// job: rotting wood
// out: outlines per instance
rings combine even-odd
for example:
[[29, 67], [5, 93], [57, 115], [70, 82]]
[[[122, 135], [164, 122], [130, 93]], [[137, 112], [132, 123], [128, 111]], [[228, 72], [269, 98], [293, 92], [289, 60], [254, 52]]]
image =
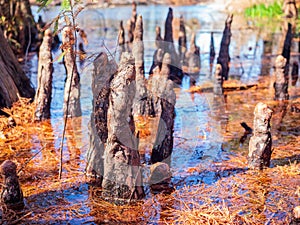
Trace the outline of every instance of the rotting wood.
[[5, 160], [1, 165], [0, 170], [1, 176], [2, 174], [3, 182], [1, 192], [1, 202], [5, 204], [8, 208], [17, 209], [21, 209], [24, 205], [23, 195], [19, 182], [16, 170], [17, 167], [15, 163], [9, 160]]
[[282, 55], [278, 55], [275, 62], [275, 81], [274, 85], [275, 93], [275, 100], [287, 100], [289, 99], [288, 88], [288, 79], [287, 81], [285, 74], [286, 64], [286, 60]]
[[117, 73], [111, 83], [110, 89], [111, 88], [107, 118], [108, 128], [108, 137], [104, 154], [104, 162], [103, 197], [113, 199], [119, 198], [128, 200], [144, 198], [144, 193], [142, 181], [142, 177], [140, 163], [140, 159], [138, 151], [138, 141], [134, 134], [135, 132], [133, 117], [131, 113], [133, 101], [135, 94], [135, 74], [134, 59], [129, 53], [124, 53], [121, 60]]
[[[62, 45], [63, 43], [62, 49], [64, 53], [64, 60], [63, 60], [66, 71], [66, 75], [67, 75], [65, 84], [64, 95], [64, 106], [63, 111], [65, 116], [70, 117], [76, 117], [81, 116], [82, 112], [81, 113], [80, 94], [80, 78], [77, 67], [76, 60], [76, 55], [73, 48], [74, 48], [75, 41], [72, 27], [65, 27], [62, 32]], [[68, 112], [66, 111], [68, 107]]]
[[225, 22], [225, 27], [223, 33], [218, 59], [217, 57], [217, 64], [221, 64], [222, 68], [222, 76], [224, 80], [226, 80], [228, 79], [229, 69], [230, 56], [229, 55], [229, 47], [231, 39], [231, 24], [233, 19], [233, 15], [232, 14], [228, 16]]
[[51, 48], [52, 42], [52, 34], [50, 29], [47, 29], [44, 34], [43, 42], [40, 47], [39, 55], [38, 70], [38, 86], [35, 98], [36, 109], [35, 112], [35, 120], [39, 121], [47, 119], [50, 119], [50, 111], [52, 96], [52, 78], [53, 68]]
[[94, 70], [92, 76], [93, 108], [91, 115], [91, 119], [89, 125], [89, 131], [90, 135], [89, 148], [87, 154], [87, 162], [86, 173], [90, 176], [95, 176], [96, 178], [100, 178], [100, 185], [102, 182], [104, 170], [104, 164], [103, 159], [105, 144], [107, 140], [108, 135], [107, 122], [107, 112], [109, 104], [110, 83], [114, 76], [117, 70], [117, 66], [114, 60], [109, 60], [107, 54], [102, 52], [95, 58], [94, 63]]
[[254, 169], [262, 169], [270, 166], [270, 162], [272, 151], [272, 139], [270, 129], [270, 122], [272, 115], [272, 111], [266, 104], [259, 102], [256, 106], [254, 112], [253, 135], [250, 139], [249, 143], [248, 164], [249, 168]]

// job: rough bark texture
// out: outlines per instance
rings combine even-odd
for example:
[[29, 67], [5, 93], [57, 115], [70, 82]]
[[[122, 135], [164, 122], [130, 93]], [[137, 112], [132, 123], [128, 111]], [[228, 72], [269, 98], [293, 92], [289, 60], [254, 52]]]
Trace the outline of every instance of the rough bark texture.
[[178, 44], [178, 49], [180, 60], [182, 65], [184, 64], [185, 56], [187, 49], [187, 40], [185, 26], [183, 17], [181, 14], [180, 19], [179, 35]]
[[293, 18], [297, 19], [298, 17], [298, 10], [296, 5], [296, 1], [294, 0], [284, 0], [283, 9], [283, 11], [286, 17], [289, 18]]
[[0, 107], [11, 107], [13, 103], [18, 100], [18, 95], [22, 97], [33, 98], [36, 93], [31, 85], [29, 78], [25, 74], [18, 62], [6, 39], [5, 40], [1, 27], [0, 29], [0, 41], [1, 45], [0, 52], [0, 71], [1, 69], [0, 78]]
[[[71, 117], [76, 117], [81, 116], [80, 95], [80, 79], [79, 74], [77, 68], [76, 59], [76, 55], [74, 51], [74, 39], [73, 30], [69, 27], [65, 27], [62, 32], [62, 40], [63, 46], [62, 48], [65, 54], [64, 57], [64, 65], [66, 69], [67, 78], [66, 78], [64, 94], [64, 115]], [[67, 104], [69, 103], [68, 112], [67, 111]], [[70, 96], [69, 94], [70, 91]], [[69, 98], [69, 102], [68, 101]]]
[[226, 80], [228, 79], [229, 69], [230, 56], [229, 55], [229, 47], [231, 39], [231, 25], [233, 17], [232, 13], [231, 15], [228, 16], [226, 20], [222, 38], [221, 43], [219, 55], [217, 59], [217, 64], [221, 64], [222, 68], [222, 76], [224, 80]]
[[215, 95], [222, 95], [223, 93], [223, 83], [222, 70], [222, 66], [219, 64], [217, 64], [215, 70], [214, 81], [214, 85], [213, 90]]
[[144, 74], [144, 53], [143, 32], [143, 20], [141, 14], [137, 19], [135, 28], [134, 37], [133, 47], [132, 52], [135, 59], [136, 81], [136, 94], [134, 99], [133, 108], [133, 115], [136, 116], [143, 115], [147, 114], [147, 107], [148, 101], [146, 85], [146, 80]]
[[272, 115], [272, 110], [268, 108], [266, 104], [260, 102], [256, 105], [254, 113], [254, 126], [253, 135], [250, 139], [249, 145], [248, 164], [249, 168], [254, 169], [262, 169], [270, 166], [270, 162], [272, 150], [272, 139], [270, 131], [270, 122]]
[[275, 81], [274, 85], [275, 93], [275, 100], [287, 100], [289, 99], [288, 88], [288, 81], [284, 73], [285, 72], [286, 60], [282, 55], [280, 55], [276, 58], [275, 65]]
[[110, 83], [114, 76], [117, 70], [117, 66], [114, 60], [109, 61], [106, 53], [100, 53], [94, 61], [94, 68], [92, 80], [93, 104], [93, 110], [91, 114], [91, 120], [89, 126], [90, 138], [90, 142], [89, 149], [87, 155], [87, 166], [86, 171], [88, 175], [94, 175], [101, 178], [100, 182], [101, 184], [104, 171], [103, 163], [104, 147], [107, 140], [108, 135], [107, 122], [107, 112], [109, 104]]
[[52, 40], [52, 33], [48, 28], [45, 32], [42, 44], [41, 44], [39, 53], [38, 76], [38, 86], [35, 98], [36, 108], [35, 115], [35, 119], [39, 121], [50, 118], [50, 110], [52, 95], [52, 75], [53, 71], [52, 56], [51, 50]]
[[171, 57], [170, 70], [169, 78], [175, 82], [180, 84], [182, 80], [183, 76], [183, 73], [181, 69], [180, 59], [175, 49], [173, 41], [173, 30], [172, 26], [173, 16], [173, 12], [172, 8], [169, 8], [168, 16], [167, 17], [165, 23], [165, 31], [163, 49], [165, 53], [169, 53]]
[[193, 33], [191, 37], [190, 43], [190, 47], [189, 51], [188, 51], [186, 56], [188, 63], [188, 72], [191, 74], [199, 73], [200, 67], [200, 49], [196, 44], [196, 37], [194, 33]]
[[150, 88], [149, 86], [152, 95], [152, 99], [155, 115], [160, 118], [155, 142], [153, 146], [151, 158], [152, 163], [160, 162], [164, 160], [169, 162], [173, 147], [173, 135], [174, 129], [175, 109], [175, 105], [176, 97], [175, 93], [173, 89], [173, 82], [168, 79], [170, 71], [170, 65], [171, 57], [167, 52], [164, 56], [162, 67], [160, 72], [157, 66], [155, 70], [150, 82], [151, 83]]
[[17, 208], [23, 206], [24, 202], [23, 201], [23, 194], [21, 189], [16, 171], [16, 165], [13, 161], [5, 160], [1, 165], [0, 172], [2, 176], [3, 180], [2, 188], [1, 193], [1, 202], [5, 204], [10, 208]]
[[117, 74], [111, 82], [111, 91], [109, 99], [108, 118], [108, 137], [104, 155], [104, 168], [103, 193], [104, 197], [127, 199], [141, 199], [144, 195], [140, 164], [140, 159], [138, 151], [138, 145], [136, 137], [134, 135], [134, 122], [131, 112], [133, 101], [135, 94], [135, 74], [134, 59], [128, 54], [123, 54]]
[[289, 71], [290, 59], [290, 50], [292, 42], [293, 36], [292, 31], [292, 27], [291, 23], [288, 23], [288, 27], [285, 38], [284, 45], [282, 53], [282, 55], [286, 60], [285, 68], [284, 73], [287, 80], [288, 80]]

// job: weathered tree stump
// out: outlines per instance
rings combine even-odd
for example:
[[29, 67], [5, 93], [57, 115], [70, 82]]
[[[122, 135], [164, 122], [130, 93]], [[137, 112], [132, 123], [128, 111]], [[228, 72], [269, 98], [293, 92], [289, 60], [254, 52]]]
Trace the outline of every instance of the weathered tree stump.
[[144, 195], [140, 164], [140, 159], [138, 151], [138, 145], [136, 137], [134, 135], [134, 121], [131, 113], [133, 101], [135, 94], [135, 74], [134, 59], [128, 54], [124, 53], [121, 60], [118, 71], [111, 83], [111, 90], [110, 94], [107, 120], [108, 128], [108, 137], [104, 155], [104, 163], [103, 196], [114, 199], [118, 198], [130, 200], [133, 199], [141, 199]]
[[198, 74], [200, 70], [200, 49], [196, 44], [196, 37], [194, 33], [193, 33], [191, 37], [190, 44], [190, 48], [187, 53], [186, 56], [188, 64], [188, 70], [189, 74]]
[[270, 162], [272, 151], [272, 139], [270, 131], [270, 120], [272, 116], [272, 110], [265, 104], [260, 102], [256, 105], [254, 113], [254, 122], [253, 127], [254, 125], [253, 135], [250, 139], [249, 146], [248, 160], [248, 164], [249, 168], [254, 169], [262, 169], [270, 166]]
[[117, 71], [117, 66], [114, 60], [109, 60], [106, 53], [100, 53], [94, 61], [94, 69], [92, 77], [93, 106], [93, 110], [91, 114], [91, 120], [89, 126], [90, 138], [90, 142], [89, 149], [87, 155], [87, 166], [86, 171], [88, 175], [94, 175], [101, 178], [100, 182], [102, 182], [103, 173], [104, 169], [103, 164], [104, 146], [107, 140], [108, 135], [107, 120], [107, 113], [109, 105], [110, 83], [114, 76]]
[[155, 142], [153, 146], [151, 158], [152, 163], [160, 162], [164, 160], [167, 162], [169, 162], [173, 147], [174, 117], [175, 119], [175, 105], [176, 97], [175, 93], [173, 89], [173, 82], [168, 79], [170, 71], [171, 71], [170, 66], [171, 57], [167, 52], [164, 56], [161, 71], [157, 66], [151, 79], [151, 85], [150, 90], [152, 95], [152, 99], [155, 115], [160, 118], [157, 132]]
[[135, 28], [133, 46], [132, 52], [135, 59], [136, 81], [136, 94], [134, 99], [133, 108], [133, 115], [136, 116], [149, 114], [147, 112], [148, 98], [147, 90], [146, 85], [146, 80], [144, 74], [144, 53], [143, 32], [143, 22], [141, 14], [137, 19]]
[[229, 47], [231, 39], [231, 25], [233, 17], [232, 13], [231, 15], [228, 16], [226, 20], [222, 38], [221, 43], [218, 59], [217, 57], [217, 64], [221, 64], [222, 68], [222, 76], [224, 80], [226, 80], [228, 79], [229, 69], [230, 56], [229, 55]]
[[291, 76], [292, 78], [292, 86], [295, 86], [298, 80], [299, 72], [299, 67], [298, 62], [294, 61], [296, 62], [293, 63]]
[[187, 40], [185, 26], [183, 17], [181, 14], [180, 19], [179, 35], [178, 44], [178, 50], [181, 63], [182, 66], [184, 64], [185, 56], [187, 49]]
[[287, 100], [289, 99], [288, 88], [288, 79], [287, 81], [285, 74], [286, 64], [286, 60], [282, 55], [278, 55], [275, 62], [275, 81], [274, 85], [275, 93], [275, 100]]
[[219, 64], [217, 64], [215, 69], [214, 82], [213, 91], [215, 95], [222, 95], [223, 93], [223, 83], [222, 70], [222, 66]]
[[292, 18], [297, 19], [298, 17], [298, 11], [297, 7], [296, 2], [295, 0], [284, 0], [283, 9], [284, 15], [288, 18]]
[[[76, 117], [81, 116], [82, 112], [81, 113], [80, 96], [80, 77], [77, 69], [76, 60], [76, 55], [73, 48], [75, 43], [72, 27], [64, 27], [62, 34], [62, 42], [63, 44], [62, 49], [64, 53], [64, 60], [63, 60], [67, 75], [65, 84], [64, 95], [64, 115], [70, 117]], [[68, 113], [67, 111], [68, 108]]]
[[23, 194], [21, 189], [16, 171], [17, 167], [15, 163], [9, 160], [5, 160], [1, 165], [0, 170], [1, 176], [2, 174], [3, 181], [1, 193], [1, 202], [2, 202], [10, 208], [16, 209], [19, 208], [23, 207], [24, 204], [23, 199]]
[[35, 119], [39, 121], [46, 119], [50, 119], [50, 109], [52, 97], [52, 78], [53, 68], [51, 48], [52, 42], [52, 33], [48, 28], [45, 32], [42, 44], [41, 44], [39, 53], [38, 76], [38, 86], [35, 98], [36, 107], [35, 114]]
[[290, 58], [290, 50], [292, 42], [293, 36], [292, 31], [292, 27], [291, 23], [288, 23], [288, 27], [285, 38], [284, 45], [282, 53], [282, 55], [286, 60], [285, 68], [284, 73], [287, 80], [288, 80], [289, 76], [289, 72]]

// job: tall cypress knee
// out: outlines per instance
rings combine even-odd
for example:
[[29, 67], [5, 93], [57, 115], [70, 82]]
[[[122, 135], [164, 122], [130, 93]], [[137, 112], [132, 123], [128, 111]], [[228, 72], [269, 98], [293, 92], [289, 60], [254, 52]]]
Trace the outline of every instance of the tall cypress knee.
[[48, 28], [45, 32], [42, 44], [41, 44], [39, 53], [38, 74], [38, 88], [36, 93], [35, 102], [36, 104], [35, 119], [39, 121], [50, 118], [50, 109], [52, 97], [52, 78], [53, 68], [51, 48], [52, 42], [52, 33]]
[[270, 122], [272, 115], [272, 110], [265, 104], [260, 102], [256, 105], [254, 113], [254, 126], [253, 135], [250, 139], [249, 146], [248, 160], [248, 164], [249, 168], [254, 169], [262, 169], [270, 166], [270, 162], [272, 150], [272, 139], [270, 131]]

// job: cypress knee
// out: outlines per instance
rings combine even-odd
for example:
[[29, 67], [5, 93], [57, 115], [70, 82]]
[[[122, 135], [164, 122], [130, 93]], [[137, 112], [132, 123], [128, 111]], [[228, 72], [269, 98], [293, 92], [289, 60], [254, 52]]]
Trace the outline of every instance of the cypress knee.
[[3, 179], [3, 183], [1, 193], [1, 202], [2, 202], [10, 208], [16, 209], [19, 208], [23, 207], [24, 203], [23, 200], [23, 194], [21, 189], [16, 171], [17, 167], [15, 163], [9, 160], [5, 160], [1, 165], [0, 170]]
[[223, 93], [223, 83], [222, 70], [222, 66], [219, 64], [217, 64], [215, 69], [214, 84], [213, 91], [215, 95], [222, 95]]
[[166, 162], [169, 162], [173, 147], [173, 134], [174, 130], [175, 108], [176, 96], [173, 87], [173, 82], [168, 79], [170, 71], [169, 63], [172, 57], [166, 52], [163, 59], [163, 64], [161, 70], [157, 67], [154, 74], [152, 78], [152, 87], [151, 91], [157, 95], [153, 95], [153, 99], [155, 115], [160, 118], [158, 126], [158, 129], [152, 151], [151, 158], [152, 163], [160, 162], [166, 159]]
[[39, 53], [38, 76], [38, 86], [35, 98], [36, 107], [35, 114], [35, 119], [39, 121], [46, 119], [50, 119], [50, 110], [52, 95], [52, 77], [53, 69], [51, 49], [52, 41], [52, 33], [48, 28], [45, 32], [42, 44], [41, 44]]
[[200, 49], [196, 44], [196, 37], [194, 33], [193, 32], [190, 43], [190, 48], [188, 52], [187, 53], [187, 57], [186, 57], [188, 61], [188, 72], [191, 74], [195, 74], [199, 73], [200, 67]]
[[286, 60], [282, 55], [278, 55], [275, 62], [275, 81], [274, 85], [275, 93], [275, 100], [287, 100], [289, 99], [288, 88], [288, 80], [286, 79], [285, 72]]
[[141, 199], [144, 195], [144, 191], [142, 185], [142, 177], [140, 165], [140, 159], [138, 151], [138, 145], [137, 140], [134, 134], [135, 131], [133, 117], [131, 112], [133, 101], [135, 94], [135, 74], [134, 59], [128, 54], [123, 54], [118, 71], [111, 83], [110, 88], [111, 90], [109, 100], [108, 117], [107, 121], [108, 125], [108, 137], [104, 154], [104, 168], [103, 193], [104, 197], [108, 197], [114, 199], [118, 198], [131, 200], [132, 199]]
[[93, 110], [91, 114], [91, 118], [89, 126], [90, 138], [90, 142], [88, 151], [87, 156], [87, 166], [86, 171], [88, 175], [94, 175], [102, 179], [103, 173], [103, 166], [104, 144], [106, 143], [108, 135], [107, 120], [107, 114], [109, 102], [110, 87], [110, 83], [115, 74], [117, 70], [117, 66], [114, 60], [109, 60], [106, 53], [100, 53], [94, 61], [94, 70], [92, 76], [93, 107]]
[[135, 59], [136, 81], [136, 94], [134, 99], [133, 108], [133, 112], [134, 116], [145, 115], [147, 110], [147, 104], [148, 96], [147, 98], [146, 80], [144, 74], [144, 53], [143, 32], [143, 22], [142, 17], [140, 14], [137, 19], [134, 34], [134, 39], [132, 51], [133, 55]]
[[272, 150], [272, 139], [270, 129], [270, 122], [272, 115], [272, 110], [265, 104], [260, 102], [256, 105], [254, 113], [254, 122], [253, 127], [254, 125], [253, 135], [250, 139], [249, 145], [248, 164], [249, 168], [254, 169], [262, 169], [270, 166], [270, 162]]
[[233, 17], [232, 13], [231, 15], [228, 16], [226, 20], [222, 38], [221, 43], [218, 59], [217, 57], [217, 64], [221, 64], [222, 68], [222, 76], [224, 80], [226, 80], [228, 79], [229, 69], [230, 56], [229, 55], [229, 47], [231, 39], [231, 25]]
[[[64, 27], [62, 34], [62, 39], [63, 45], [62, 49], [64, 53], [64, 64], [66, 71], [67, 76], [65, 84], [64, 95], [64, 115], [70, 117], [76, 117], [81, 116], [80, 95], [80, 78], [77, 67], [76, 62], [76, 55], [74, 51], [74, 47], [75, 41], [72, 28], [70, 27]], [[68, 106], [68, 112], [66, 111]], [[66, 105], [69, 104], [69, 106]]]

